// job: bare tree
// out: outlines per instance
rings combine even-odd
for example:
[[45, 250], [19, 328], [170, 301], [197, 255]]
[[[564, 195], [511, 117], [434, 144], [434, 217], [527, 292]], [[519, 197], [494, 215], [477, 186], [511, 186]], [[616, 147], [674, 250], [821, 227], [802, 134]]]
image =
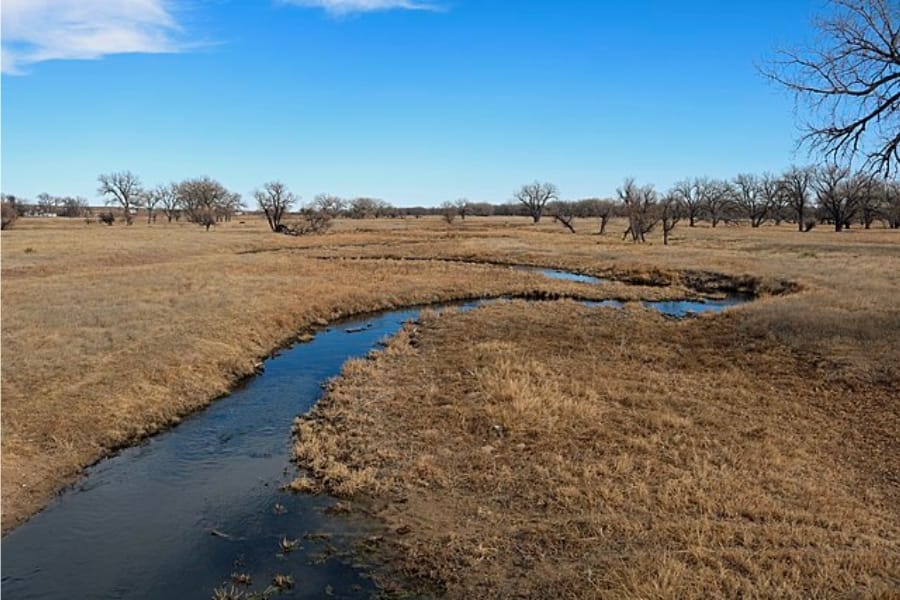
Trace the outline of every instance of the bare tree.
[[651, 231], [659, 221], [659, 216], [657, 208], [657, 194], [652, 186], [637, 186], [632, 178], [627, 178], [622, 187], [617, 189], [617, 194], [623, 205], [624, 212], [629, 220], [629, 226], [623, 236], [623, 240], [631, 234], [632, 242], [645, 242], [645, 235]]
[[887, 189], [887, 182], [877, 180], [875, 177], [867, 176], [863, 174], [856, 175], [862, 180], [859, 185], [858, 212], [860, 221], [863, 225], [865, 229], [870, 229], [873, 222], [877, 219], [885, 214]]
[[286, 185], [279, 181], [272, 181], [265, 184], [262, 190], [254, 190], [254, 196], [260, 208], [264, 212], [270, 227], [273, 232], [278, 232], [281, 226], [281, 222], [284, 215], [297, 200], [295, 196], [288, 189]]
[[172, 183], [165, 185], [158, 185], [152, 192], [158, 196], [161, 209], [166, 216], [167, 222], [171, 223], [173, 219], [177, 222], [181, 216], [182, 207], [177, 194], [176, 184]]
[[43, 191], [36, 196], [36, 204], [39, 214], [44, 215], [56, 215], [59, 202], [59, 199]]
[[317, 210], [329, 215], [332, 218], [337, 218], [346, 207], [346, 201], [337, 196], [328, 194], [319, 194], [313, 199], [312, 207]]
[[357, 197], [350, 201], [347, 207], [348, 216], [355, 219], [370, 218], [397, 217], [400, 211], [388, 202], [380, 199], [367, 197]]
[[851, 178], [849, 168], [830, 165], [819, 170], [811, 183], [816, 195], [818, 207], [826, 220], [833, 222], [836, 232], [842, 231], [854, 216], [858, 206], [859, 183]]
[[889, 227], [893, 229], [900, 229], [900, 182], [895, 181], [885, 182], [885, 214]]
[[831, 0], [832, 9], [827, 17], [818, 19], [814, 24], [820, 34], [817, 38], [819, 45], [778, 51], [774, 60], [763, 72], [769, 78], [787, 87], [813, 113], [813, 120], [805, 126], [806, 132], [802, 140], [812, 148], [821, 151], [835, 162], [843, 162], [861, 154], [864, 158], [864, 169], [889, 175], [900, 165], [900, 3], [895, 0]]
[[800, 167], [792, 166], [782, 177], [783, 192], [787, 199], [787, 201], [797, 220], [799, 232], [807, 231], [805, 224], [806, 214], [811, 192], [811, 185], [816, 171], [811, 167]]
[[734, 179], [735, 201], [745, 217], [749, 219], [752, 227], [757, 228], [768, 218], [774, 192], [774, 187], [772, 195], [764, 193], [762, 180], [754, 174], [738, 174]]
[[734, 206], [735, 192], [734, 188], [728, 182], [719, 180], [703, 180], [698, 185], [698, 192], [700, 196], [702, 209], [705, 214], [709, 219], [713, 229], [722, 221], [728, 219], [732, 208]]
[[690, 227], [695, 227], [697, 220], [701, 217], [703, 205], [703, 197], [700, 190], [706, 185], [708, 180], [695, 178], [694, 180], [686, 179], [675, 184], [673, 191], [680, 196], [684, 212]]
[[11, 228], [18, 216], [18, 209], [15, 196], [10, 196], [4, 195], [3, 197], [2, 204], [0, 204], [0, 230], [5, 230]]
[[300, 210], [298, 219], [289, 224], [279, 224], [277, 231], [284, 234], [297, 236], [315, 234], [323, 234], [328, 231], [335, 216], [331, 213], [321, 208], [320, 203], [315, 200]]
[[615, 205], [613, 201], [608, 199], [594, 198], [586, 198], [575, 202], [573, 209], [575, 216], [581, 218], [599, 218], [599, 234], [601, 235], [605, 233], [609, 221], [615, 211]]
[[778, 226], [786, 216], [787, 196], [782, 180], [776, 175], [766, 172], [759, 179], [759, 192], [766, 207], [766, 217], [772, 219]]
[[216, 220], [219, 221], [230, 222], [235, 214], [242, 210], [245, 207], [241, 196], [239, 193], [233, 192], [228, 195], [217, 207], [216, 214]]
[[544, 208], [548, 202], [558, 199], [559, 192], [556, 186], [552, 183], [536, 181], [530, 184], [524, 185], [514, 194], [515, 199], [524, 207], [535, 223], [539, 222], [543, 213]]
[[463, 221], [466, 217], [470, 212], [470, 201], [466, 198], [459, 198], [453, 203], [456, 207], [458, 214]]
[[440, 205], [440, 213], [443, 220], [449, 225], [453, 223], [456, 218], [460, 213], [456, 202], [446, 201]]
[[668, 245], [670, 235], [679, 221], [684, 217], [685, 211], [681, 195], [673, 190], [665, 195], [660, 202], [659, 212], [663, 230], [663, 237], [664, 245]]
[[80, 218], [85, 216], [89, 211], [89, 206], [86, 198], [78, 196], [67, 196], [60, 199], [60, 203], [58, 211], [58, 215], [73, 218]]
[[97, 190], [99, 194], [106, 197], [106, 204], [117, 204], [122, 207], [126, 224], [130, 226], [133, 222], [133, 211], [142, 204], [143, 196], [143, 191], [139, 177], [128, 170], [107, 174], [101, 174], [98, 178], [100, 185]]
[[149, 224], [155, 222], [156, 217], [154, 213], [157, 206], [161, 204], [163, 198], [162, 194], [164, 193], [163, 188], [166, 186], [157, 186], [155, 188], [145, 191], [143, 195], [143, 203], [147, 211], [147, 223]]
[[216, 222], [217, 213], [223, 205], [231, 201], [233, 194], [217, 181], [208, 177], [199, 178], [186, 180], [176, 185], [175, 192], [188, 220], [204, 227], [208, 231]]
[[487, 202], [469, 202], [467, 205], [467, 212], [472, 215], [477, 216], [482, 216], [484, 217], [494, 215], [494, 206]]
[[607, 226], [610, 219], [615, 213], [615, 204], [610, 200], [601, 200], [597, 206], [597, 211], [596, 215], [599, 219], [599, 235], [603, 235], [606, 231]]
[[577, 204], [565, 201], [555, 201], [548, 204], [546, 208], [549, 214], [553, 217], [554, 221], [559, 223], [565, 227], [572, 233], [576, 233], [574, 226], [574, 220], [577, 214]]

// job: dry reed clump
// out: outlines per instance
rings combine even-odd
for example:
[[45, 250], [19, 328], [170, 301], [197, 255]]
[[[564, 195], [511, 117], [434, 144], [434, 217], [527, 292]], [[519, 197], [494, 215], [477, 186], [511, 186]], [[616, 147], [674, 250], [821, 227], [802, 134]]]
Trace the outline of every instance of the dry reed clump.
[[[644, 310], [591, 309], [564, 301], [555, 303], [498, 303], [472, 312], [428, 317], [392, 342], [382, 354], [350, 364], [306, 422], [317, 424], [299, 444], [334, 444], [348, 469], [375, 469], [378, 486], [361, 488], [359, 498], [392, 528], [407, 532], [395, 538], [394, 580], [453, 597], [738, 597], [888, 596], [898, 587], [900, 548], [896, 387], [873, 387], [863, 397], [842, 381], [818, 383], [818, 365], [773, 337], [750, 335], [744, 320], [767, 307], [747, 306], [733, 313], [674, 322]], [[865, 429], [868, 441], [848, 433], [848, 427]], [[869, 446], [882, 446], [882, 454], [870, 455]], [[880, 414], [864, 408], [877, 402]]]

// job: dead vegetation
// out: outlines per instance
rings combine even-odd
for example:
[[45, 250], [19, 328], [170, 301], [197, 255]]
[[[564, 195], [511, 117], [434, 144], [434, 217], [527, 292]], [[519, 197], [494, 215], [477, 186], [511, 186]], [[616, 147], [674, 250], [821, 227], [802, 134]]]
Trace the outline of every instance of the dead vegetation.
[[[898, 313], [895, 290], [900, 289], [900, 254], [895, 231], [812, 232], [800, 235], [791, 227], [703, 227], [675, 229], [667, 248], [652, 235], [640, 248], [619, 240], [628, 223], [609, 221], [609, 235], [596, 236], [594, 219], [577, 226], [574, 236], [548, 220], [535, 226], [527, 219], [469, 217], [449, 227], [438, 218], [337, 220], [325, 235], [296, 237], [266, 235], [267, 224], [260, 219], [222, 223], [207, 235], [184, 222], [97, 228], [76, 220], [22, 218], [2, 237], [2, 394], [3, 528], [7, 529], [34, 512], [92, 461], [170, 425], [229, 390], [241, 378], [253, 374], [260, 360], [279, 346], [310, 334], [317, 326], [350, 314], [446, 300], [510, 294], [543, 297], [672, 299], [704, 291], [753, 290], [768, 298], [740, 311], [728, 330], [742, 337], [758, 331], [777, 351], [807, 357], [807, 392], [838, 384], [847, 398], [835, 420], [846, 425], [848, 440], [880, 439], [876, 433], [895, 423], [896, 405], [878, 395], [898, 380]], [[383, 495], [381, 471], [343, 459], [341, 439], [324, 436], [310, 448], [310, 462], [332, 477], [328, 485], [345, 496], [369, 488]], [[610, 279], [597, 285], [558, 281], [507, 267], [516, 264], [557, 267]], [[420, 477], [451, 478], [434, 451], [415, 454]], [[634, 351], [665, 346], [668, 326], [664, 320]], [[536, 340], [564, 335], [578, 320], [535, 331]], [[616, 353], [595, 355], [610, 367], [610, 382], [624, 368]], [[732, 356], [734, 342], [719, 335], [715, 355]], [[548, 375], [530, 386], [555, 385], [556, 368], [545, 363]], [[694, 383], [716, 390], [719, 381], [711, 371]], [[418, 374], [419, 379], [440, 390], [443, 375]], [[780, 390], [780, 372], [755, 376]], [[886, 459], [881, 477], [896, 480], [895, 465]], [[481, 565], [501, 548], [483, 543]], [[316, 489], [323, 481], [313, 476], [299, 488]], [[560, 408], [551, 417], [564, 424], [570, 417]], [[500, 385], [485, 372], [481, 383], [488, 388]], [[451, 383], [465, 372], [448, 365]], [[632, 473], [629, 486], [650, 485]], [[634, 370], [644, 362], [632, 357]], [[872, 424], [884, 415], [886, 425]]]
[[411, 589], [457, 597], [622, 597], [647, 598], [889, 596], [900, 582], [900, 466], [898, 380], [875, 383], [877, 373], [861, 389], [854, 369], [834, 369], [812, 353], [791, 348], [770, 332], [763, 318], [783, 302], [774, 300], [725, 314], [675, 322], [641, 309], [586, 308], [574, 302], [494, 304], [471, 312], [424, 316], [420, 325], [408, 324], [382, 353], [349, 363], [312, 414], [297, 421], [295, 454], [310, 471], [303, 488], [356, 497], [386, 523], [396, 554], [386, 567], [389, 579]]
[[[498, 266], [440, 261], [410, 261], [343, 258], [339, 249], [363, 247], [387, 254], [404, 244], [447, 236], [437, 219], [412, 222], [342, 221], [327, 235], [298, 238], [264, 235], [267, 224], [262, 219], [223, 223], [206, 236], [185, 222], [96, 229], [79, 220], [25, 218], [2, 236], [2, 398], [3, 524], [6, 529], [36, 511], [87, 464], [172, 424], [226, 392], [241, 378], [254, 374], [262, 357], [322, 324], [349, 315], [445, 300], [504, 295], [638, 298], [640, 293], [621, 283], [592, 286], [549, 280], [539, 275]], [[659, 298], [684, 296], [691, 292], [678, 285], [650, 292]], [[335, 256], [332, 262], [312, 258], [311, 254]]]

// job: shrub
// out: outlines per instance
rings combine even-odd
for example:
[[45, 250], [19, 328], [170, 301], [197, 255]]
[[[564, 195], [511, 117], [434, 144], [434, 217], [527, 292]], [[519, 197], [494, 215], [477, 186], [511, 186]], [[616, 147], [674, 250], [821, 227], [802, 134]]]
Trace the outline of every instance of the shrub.
[[276, 232], [295, 236], [324, 233], [331, 227], [332, 221], [332, 216], [327, 212], [322, 210], [306, 209], [300, 215], [300, 220], [294, 222], [289, 225], [279, 224], [275, 230]]
[[15, 206], [11, 202], [5, 201], [2, 204], [2, 221], [0, 221], [0, 229], [5, 230], [11, 227], [17, 218], [18, 216], [18, 212]]

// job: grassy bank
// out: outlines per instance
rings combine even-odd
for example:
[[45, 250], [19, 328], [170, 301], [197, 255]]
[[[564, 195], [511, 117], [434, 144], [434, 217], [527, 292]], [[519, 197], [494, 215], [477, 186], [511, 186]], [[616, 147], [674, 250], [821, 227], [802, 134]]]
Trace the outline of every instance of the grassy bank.
[[896, 592], [900, 565], [897, 473], [899, 469], [897, 387], [856, 390], [847, 382], [830, 382], [813, 356], [788, 349], [772, 336], [745, 326], [749, 305], [724, 314], [676, 322], [641, 309], [587, 308], [569, 300], [550, 303], [504, 302], [466, 313], [431, 315], [400, 333], [377, 357], [352, 361], [311, 415], [297, 421], [296, 455], [313, 473], [295, 485], [357, 498], [388, 525], [395, 554], [388, 577], [455, 597], [734, 597], [742, 595], [769, 597], [878, 596]]
[[[599, 254], [604, 270], [675, 281], [700, 267], [768, 282], [795, 281], [801, 289], [790, 295], [770, 296], [726, 313], [676, 323], [644, 310], [589, 309], [572, 302], [497, 304], [465, 314], [432, 315], [398, 335], [382, 353], [349, 363], [315, 411], [297, 421], [295, 455], [308, 472], [294, 483], [297, 490], [322, 490], [352, 498], [387, 524], [393, 560], [383, 574], [390, 585], [463, 597], [484, 596], [597, 597], [764, 597], [892, 596], [900, 585], [900, 375], [898, 241], [893, 232], [860, 232], [846, 236], [805, 236], [773, 228], [687, 231], [681, 248], [625, 248], [607, 240], [565, 238], [546, 230], [527, 239], [507, 237], [506, 256], [525, 262], [566, 264], [589, 271]], [[471, 238], [461, 248], [431, 247], [431, 253], [462, 258], [484, 257]]]

